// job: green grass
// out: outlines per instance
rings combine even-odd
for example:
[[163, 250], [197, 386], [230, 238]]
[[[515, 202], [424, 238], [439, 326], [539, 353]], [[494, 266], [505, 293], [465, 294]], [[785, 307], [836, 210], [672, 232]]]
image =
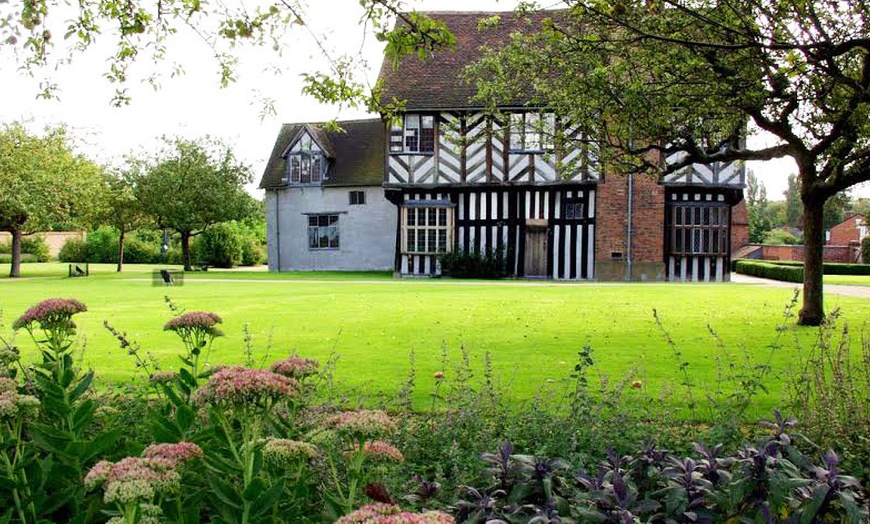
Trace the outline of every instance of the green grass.
[[861, 286], [870, 286], [870, 276], [850, 275], [824, 275], [824, 284], [850, 285]]
[[[685, 360], [698, 397], [720, 385], [719, 372], [748, 355], [754, 363], [766, 359], [784, 308], [793, 295], [790, 289], [733, 284], [574, 284], [539, 282], [461, 282], [445, 280], [392, 280], [381, 274], [279, 274], [247, 272], [188, 274], [182, 287], [152, 286], [151, 267], [128, 266], [120, 277], [108, 266], [91, 266], [90, 278], [66, 278], [65, 264], [27, 265], [20, 280], [0, 279], [0, 303], [5, 327], [0, 332], [8, 334], [10, 322], [36, 301], [55, 296], [79, 298], [90, 310], [76, 317], [85, 351], [84, 363], [96, 369], [102, 381], [124, 381], [138, 375], [132, 360], [101, 325], [105, 319], [156, 356], [166, 368], [175, 368], [181, 347], [174, 334], [161, 330], [171, 314], [163, 299], [167, 295], [183, 309], [214, 311], [223, 317], [226, 335], [214, 344], [212, 363], [243, 363], [245, 358], [243, 328], [248, 325], [257, 358], [264, 358], [266, 345], [272, 343], [267, 363], [293, 351], [325, 361], [334, 349], [340, 356], [336, 372], [337, 382], [356, 387], [362, 395], [394, 394], [407, 377], [410, 351], [416, 354], [417, 400], [423, 404], [434, 384], [433, 373], [442, 370], [442, 349], [457, 363], [461, 346], [468, 349], [479, 374], [485, 354], [489, 353], [498, 378], [516, 398], [530, 398], [543, 384], [570, 376], [578, 352], [585, 343], [593, 346], [597, 372], [617, 380], [634, 371], [652, 397], [662, 388], [671, 390], [674, 403], [686, 400], [678, 363]], [[797, 345], [809, 346], [817, 333], [814, 329], [789, 327], [779, 338], [784, 347], [774, 352], [772, 363], [777, 377], [768, 384], [770, 390], [757, 404], [757, 413], [765, 414], [782, 400], [782, 377], [795, 362]], [[827, 307], [841, 307], [844, 319], [857, 327], [870, 316], [870, 301], [829, 295]], [[682, 354], [680, 360], [665, 342], [654, 321], [653, 308]], [[32, 353], [32, 344], [22, 331], [15, 340], [25, 353]], [[708, 325], [719, 335], [724, 349], [708, 331]], [[451, 377], [452, 364], [444, 371]]]

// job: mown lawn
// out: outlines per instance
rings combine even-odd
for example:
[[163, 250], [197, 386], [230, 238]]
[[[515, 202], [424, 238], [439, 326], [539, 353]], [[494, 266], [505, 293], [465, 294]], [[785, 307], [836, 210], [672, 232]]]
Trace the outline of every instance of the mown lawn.
[[[485, 354], [489, 354], [499, 382], [518, 398], [528, 398], [549, 381], [560, 381], [570, 376], [579, 350], [587, 343], [593, 348], [597, 372], [616, 380], [634, 372], [649, 400], [664, 389], [666, 402], [682, 403], [686, 397], [678, 364], [686, 360], [697, 398], [728, 384], [729, 366], [765, 362], [793, 290], [734, 284], [575, 284], [536, 282], [462, 282], [443, 280], [394, 280], [384, 273], [344, 274], [239, 272], [188, 274], [180, 288], [151, 284], [151, 267], [130, 266], [118, 277], [109, 266], [91, 266], [91, 277], [67, 279], [65, 264], [24, 265], [22, 280], [0, 279], [0, 305], [6, 337], [12, 321], [33, 303], [52, 296], [75, 297], [86, 303], [90, 311], [76, 317], [85, 351], [84, 362], [96, 369], [103, 381], [126, 381], [138, 375], [133, 361], [101, 325], [105, 319], [158, 358], [165, 368], [175, 368], [181, 347], [174, 334], [161, 330], [172, 314], [164, 300], [166, 295], [184, 309], [214, 311], [223, 317], [226, 336], [215, 343], [211, 363], [242, 363], [245, 359], [244, 326], [252, 334], [255, 357], [271, 362], [293, 351], [325, 361], [333, 351], [341, 356], [335, 374], [338, 383], [355, 387], [361, 395], [395, 394], [408, 376], [410, 351], [415, 353], [417, 374], [416, 399], [423, 407], [434, 384], [433, 373], [442, 370], [442, 352], [446, 351], [452, 363], [444, 370], [449, 378], [464, 346], [480, 375]], [[772, 357], [774, 376], [753, 412], [766, 415], [772, 406], [781, 404], [784, 376], [795, 362], [798, 350], [811, 344], [817, 330], [795, 327], [789, 322]], [[844, 319], [857, 327], [870, 317], [870, 301], [829, 295], [827, 307], [841, 307]], [[656, 326], [654, 308], [681, 355], [678, 359]], [[22, 331], [15, 340], [25, 353], [32, 353], [32, 345]]]

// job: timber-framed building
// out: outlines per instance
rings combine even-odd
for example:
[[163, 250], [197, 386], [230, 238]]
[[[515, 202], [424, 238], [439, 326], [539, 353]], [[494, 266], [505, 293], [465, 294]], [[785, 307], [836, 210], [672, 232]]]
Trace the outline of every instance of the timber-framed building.
[[[346, 143], [352, 136], [326, 133], [319, 125], [286, 125], [279, 136], [261, 185], [266, 190], [270, 269], [391, 269], [399, 276], [440, 275], [440, 256], [451, 251], [480, 252], [499, 250], [506, 259], [508, 273], [517, 277], [577, 280], [728, 280], [731, 251], [745, 234], [745, 223], [741, 223], [744, 171], [738, 164], [695, 165], [657, 181], [641, 176], [613, 176], [600, 164], [594, 149], [570, 139], [574, 131], [548, 110], [512, 102], [488, 112], [474, 102], [475, 87], [461, 80], [464, 68], [481, 56], [483, 47], [496, 48], [515, 31], [531, 22], [503, 12], [496, 27], [479, 28], [479, 21], [496, 13], [445, 12], [428, 14], [443, 21], [457, 38], [456, 48], [427, 58], [405, 57], [396, 65], [385, 62], [379, 74], [385, 100], [404, 100], [402, 114], [364, 122], [373, 129], [352, 152], [370, 160], [344, 159], [332, 142]], [[344, 247], [345, 238], [355, 230], [350, 214], [333, 213], [296, 193], [318, 191], [337, 191], [352, 204], [351, 187], [360, 187], [391, 208], [387, 218], [381, 204], [368, 215], [362, 239], [346, 241], [365, 246], [366, 253]], [[321, 152], [319, 184], [296, 175], [305, 164], [311, 172], [315, 161], [298, 159], [302, 129]], [[276, 218], [281, 215], [308, 217], [293, 226]], [[315, 214], [336, 217], [323, 219], [326, 229], [312, 225]], [[333, 245], [330, 239], [332, 223], [341, 236]], [[287, 235], [305, 239], [289, 248]], [[357, 166], [336, 178], [340, 166]], [[563, 145], [554, 144], [554, 136], [568, 136]]]

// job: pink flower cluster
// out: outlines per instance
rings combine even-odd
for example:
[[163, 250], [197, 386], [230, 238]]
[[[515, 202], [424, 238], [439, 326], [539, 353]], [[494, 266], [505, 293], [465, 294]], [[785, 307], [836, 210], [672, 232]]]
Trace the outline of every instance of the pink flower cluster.
[[28, 309], [24, 314], [12, 323], [12, 329], [17, 330], [23, 328], [30, 328], [34, 323], [38, 323], [42, 329], [49, 329], [53, 327], [75, 327], [70, 318], [75, 314], [87, 311], [87, 307], [80, 301], [73, 299], [51, 298], [42, 301]]
[[432, 511], [420, 514], [416, 514], [408, 512], [403, 512], [401, 508], [395, 505], [378, 503], [365, 506], [337, 520], [334, 524], [454, 524], [454, 519], [448, 514], [438, 511]]
[[[404, 461], [404, 456], [400, 450], [386, 442], [381, 440], [366, 441], [363, 449], [365, 457], [372, 460], [380, 462], [391, 462], [400, 463]], [[359, 450], [359, 443], [354, 443], [354, 451]]]
[[395, 432], [397, 428], [396, 424], [387, 413], [379, 410], [358, 410], [360, 411], [343, 412], [327, 419], [326, 426], [335, 428], [339, 432], [350, 436], [354, 438], [359, 437], [374, 437], [389, 434]]
[[258, 370], [237, 366], [224, 368], [211, 375], [205, 385], [196, 391], [193, 399], [194, 403], [202, 405], [254, 405], [264, 401], [285, 399], [298, 397], [299, 383], [294, 379], [264, 370]]
[[292, 356], [283, 360], [275, 362], [270, 366], [270, 370], [275, 373], [285, 376], [298, 379], [303, 379], [309, 376], [316, 374], [319, 367], [319, 362], [315, 359]]
[[198, 445], [188, 442], [153, 444], [146, 448], [142, 454], [143, 458], [153, 458], [166, 460], [171, 462], [176, 465], [203, 457], [203, 451]]
[[15, 419], [19, 418], [26, 419], [36, 417], [40, 403], [36, 397], [29, 395], [22, 395], [18, 393], [18, 386], [14, 379], [4, 377], [0, 377], [0, 420], [7, 419]]
[[263, 455], [265, 460], [279, 467], [289, 467], [302, 461], [306, 461], [315, 458], [318, 453], [316, 448], [312, 445], [304, 442], [286, 439], [268, 439], [263, 447]]
[[127, 457], [115, 463], [104, 461], [97, 463], [88, 473], [85, 477], [84, 482], [86, 489], [91, 490], [101, 486], [105, 487], [104, 499], [105, 503], [115, 503], [126, 504], [139, 501], [152, 501], [157, 494], [173, 493], [178, 490], [180, 485], [180, 475], [175, 469], [176, 463], [167, 459], [153, 458]]
[[199, 331], [212, 336], [222, 336], [223, 332], [216, 328], [216, 324], [222, 323], [222, 319], [216, 314], [208, 312], [188, 312], [173, 318], [164, 325], [164, 331], [173, 331], [183, 333], [195, 331]]

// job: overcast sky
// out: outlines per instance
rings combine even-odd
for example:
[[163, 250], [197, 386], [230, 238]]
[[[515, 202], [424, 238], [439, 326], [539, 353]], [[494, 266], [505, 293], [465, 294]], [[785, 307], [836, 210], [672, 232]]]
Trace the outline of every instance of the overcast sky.
[[[112, 163], [128, 154], [156, 150], [160, 135], [177, 135], [192, 139], [207, 134], [223, 138], [232, 145], [238, 157], [251, 166], [257, 184], [281, 123], [319, 121], [365, 117], [365, 112], [322, 105], [301, 93], [301, 74], [326, 69], [323, 57], [309, 31], [321, 36], [321, 40], [334, 55], [360, 53], [367, 64], [367, 79], [373, 85], [380, 68], [382, 45], [360, 25], [362, 12], [357, 0], [313, 0], [306, 16], [306, 26], [296, 26], [282, 41], [286, 49], [279, 55], [266, 48], [241, 51], [237, 82], [220, 89], [217, 65], [205, 43], [191, 34], [181, 34], [171, 41], [169, 61], [159, 67], [167, 70], [173, 61], [179, 62], [185, 71], [184, 75], [164, 78], [158, 91], [143, 82], [134, 81], [130, 85], [131, 105], [118, 108], [109, 105], [115, 88], [103, 76], [106, 71], [106, 57], [113, 51], [106, 46], [75, 57], [73, 64], [50, 74], [59, 87], [56, 100], [38, 99], [40, 77], [31, 78], [18, 69], [7, 50], [0, 46], [0, 79], [3, 95], [0, 99], [0, 122], [26, 118], [36, 125], [65, 123], [80, 137], [82, 152], [101, 162]], [[407, 4], [413, 8], [431, 10], [511, 10], [517, 2], [506, 0], [418, 0]], [[787, 175], [796, 171], [789, 159], [764, 164], [752, 163], [749, 167], [762, 176], [770, 199], [781, 199]], [[131, 73], [134, 78], [142, 78], [155, 67], [144, 60]], [[263, 115], [264, 100], [275, 100], [275, 114]]]

